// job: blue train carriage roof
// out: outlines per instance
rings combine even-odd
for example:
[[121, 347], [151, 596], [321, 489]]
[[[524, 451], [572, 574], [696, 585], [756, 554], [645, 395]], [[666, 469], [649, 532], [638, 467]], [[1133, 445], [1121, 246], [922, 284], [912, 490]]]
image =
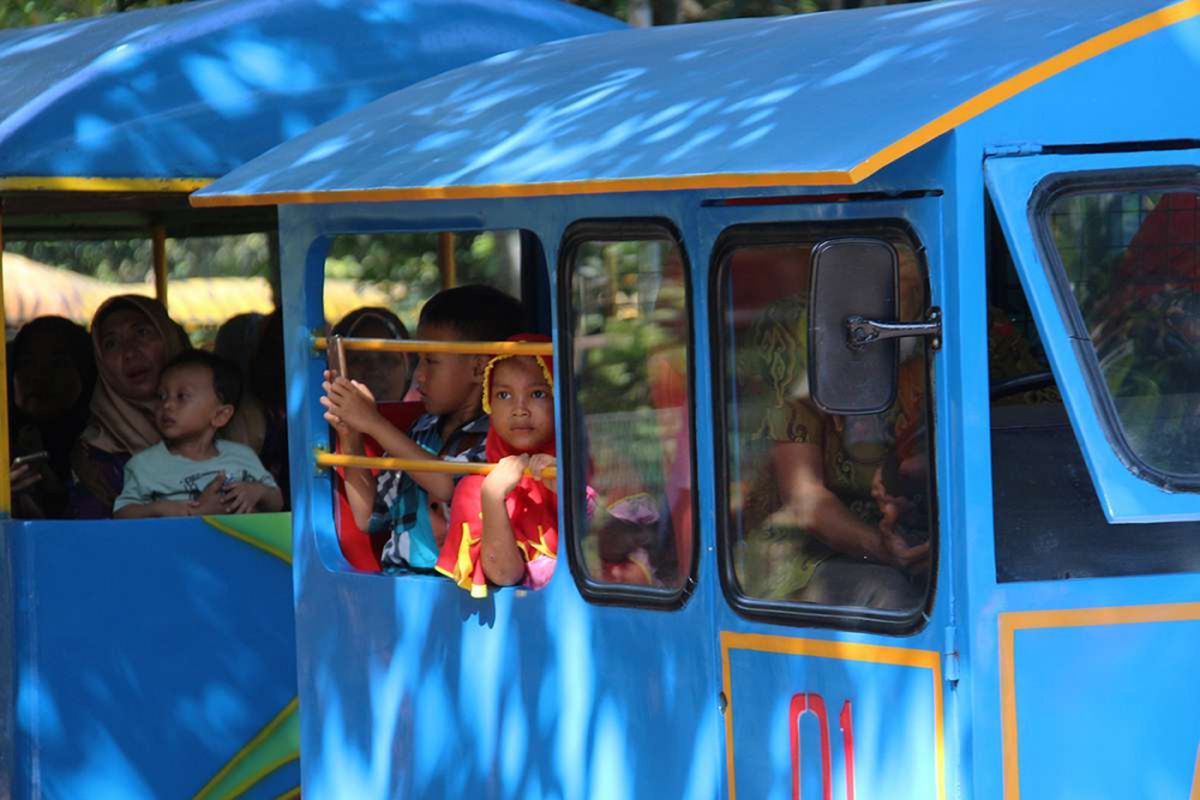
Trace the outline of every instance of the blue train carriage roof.
[[[1200, 0], [950, 0], [781, 18], [753, 19], [618, 32], [529, 48], [444, 74], [389, 96], [320, 127], [241, 167], [191, 198], [198, 206], [521, 196], [665, 189], [856, 184], [930, 141], [1039, 84], [1200, 14]], [[1137, 59], [1126, 67], [1152, 82], [1152, 64]]]
[[102, 179], [144, 179], [147, 189], [168, 178], [188, 191], [322, 122], [427, 77], [516, 47], [623, 27], [618, 20], [551, 0], [248, 0], [212, 0], [0, 32], [0, 190], [106, 188]]

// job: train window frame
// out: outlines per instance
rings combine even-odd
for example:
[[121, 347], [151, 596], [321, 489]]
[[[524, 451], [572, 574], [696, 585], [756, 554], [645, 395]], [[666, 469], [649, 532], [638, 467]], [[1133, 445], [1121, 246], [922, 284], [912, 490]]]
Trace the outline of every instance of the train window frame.
[[[752, 620], [795, 627], [810, 627], [909, 636], [918, 634], [929, 625], [937, 595], [942, 543], [937, 475], [938, 463], [933, 351], [926, 339], [925, 350], [926, 423], [928, 427], [930, 560], [929, 577], [923, 602], [907, 612], [756, 598], [744, 593], [737, 579], [732, 548], [734, 543], [728, 511], [730, 498], [730, 445], [727, 435], [714, 436], [713, 466], [715, 483], [716, 541], [719, 581], [727, 603], [740, 616]], [[731, 254], [742, 247], [795, 244], [799, 241], [815, 241], [832, 236], [878, 236], [885, 231], [908, 242], [922, 271], [928, 298], [931, 286], [925, 246], [909, 222], [896, 218], [865, 218], [861, 219], [736, 223], [721, 231], [712, 249], [709, 268], [709, 295], [713, 312], [708, 315], [713, 381], [712, 394], [714, 430], [729, 431], [729, 339], [724, 329], [724, 312], [730, 299], [725, 286]]]
[[[572, 287], [578, 251], [583, 244], [596, 241], [667, 241], [677, 248], [683, 268], [687, 321], [686, 340], [687, 350], [690, 465], [692, 529], [691, 561], [680, 584], [672, 589], [597, 581], [588, 572], [582, 546], [583, 542], [575, 523], [586, 504], [586, 481], [581, 470], [586, 459], [580, 459], [581, 436], [576, 436], [585, 415], [575, 400], [574, 392], [556, 390], [556, 400], [562, 423], [559, 439], [560, 463], [571, 464], [570, 469], [560, 470], [561, 486], [570, 504], [561, 506], [569, 567], [580, 594], [590, 603], [666, 611], [679, 610], [685, 606], [698, 584], [700, 541], [696, 416], [695, 353], [695, 313], [691, 263], [683, 239], [674, 223], [664, 218], [579, 219], [566, 228], [561, 241], [558, 260], [558, 301], [556, 353], [561, 388], [574, 385], [573, 349], [575, 316], [572, 301]], [[563, 549], [560, 535], [560, 557]]]
[[[76, 213], [51, 213], [47, 218], [65, 217], [84, 227], [75, 232], [66, 224], [41, 228], [35, 226], [41, 215], [24, 214], [4, 219], [0, 239], [0, 262], [4, 255], [15, 255], [58, 270], [71, 271], [66, 263], [43, 262], [10, 245], [37, 243], [66, 246], [84, 243], [143, 242], [150, 248], [146, 279], [136, 281], [105, 281], [109, 286], [127, 288], [131, 291], [118, 291], [104, 298], [100, 306], [117, 296], [132, 295], [161, 303], [170, 320], [183, 331], [188, 349], [215, 354], [215, 333], [239, 312], [214, 325], [198, 324], [188, 329], [172, 315], [170, 287], [179, 281], [220, 279], [234, 277], [261, 277], [270, 285], [278, 285], [278, 250], [275, 227], [262, 225], [262, 218], [238, 225], [216, 223], [192, 225], [168, 217], [152, 225], [145, 222], [92, 229], [88, 226], [105, 214], [85, 211]], [[191, 240], [242, 239], [258, 235], [265, 237], [267, 252], [264, 275], [225, 275], [193, 276], [173, 274], [173, 263], [164, 247], [168, 241], [185, 248]], [[72, 516], [28, 517], [15, 515], [15, 499], [9, 483], [7, 487], [7, 508], [0, 502], [0, 520], [36, 526], [61, 522], [84, 522], [109, 526], [119, 524], [159, 525], [188, 518], [193, 515], [117, 518], [113, 509], [106, 517]], [[293, 513], [293, 496], [284, 490], [286, 481], [278, 481], [285, 507], [277, 511], [255, 510], [238, 514], [225, 513], [197, 515], [201, 519], [209, 521], [232, 517], [271, 517]], [[7, 401], [0, 413], [3, 428], [4, 450], [0, 454], [6, 467], [12, 460], [8, 439], [12, 417], [9, 406], [12, 399], [5, 388]], [[193, 331], [210, 327], [214, 338], [208, 345], [193, 345]], [[8, 386], [15, 366], [7, 354], [0, 361], [0, 375]], [[97, 306], [88, 320], [79, 323], [68, 317], [91, 336]], [[236, 411], [241, 411], [247, 395], [252, 395], [247, 379]], [[47, 316], [67, 316], [62, 313], [51, 311], [26, 321], [25, 325]], [[261, 314], [265, 318], [277, 311], [282, 313], [282, 303], [276, 303], [271, 311]], [[289, 451], [283, 475], [290, 475], [292, 456]], [[238, 441], [227, 439], [218, 431], [214, 441]], [[148, 287], [153, 291], [148, 294], [133, 290]], [[273, 223], [275, 215], [273, 208], [267, 218]], [[81, 433], [72, 451], [83, 442]], [[96, 386], [101, 383], [97, 364]], [[260, 453], [255, 452], [259, 460], [266, 469]], [[123, 476], [129, 459], [121, 467]], [[130, 454], [131, 458], [150, 447]], [[282, 362], [280, 371], [287, 372]]]
[[1105, 439], [1120, 463], [1136, 478], [1170, 492], [1200, 492], [1200, 470], [1193, 474], [1172, 473], [1149, 464], [1135, 450], [1129, 440], [1104, 376], [1088, 327], [1070, 284], [1065, 264], [1055, 242], [1049, 219], [1055, 204], [1066, 198], [1107, 193], [1188, 191], [1200, 196], [1200, 170], [1194, 167], [1177, 166], [1095, 169], [1054, 173], [1046, 176], [1037, 183], [1029, 199], [1028, 213], [1038, 255], [1043, 266], [1059, 314], [1072, 341], [1072, 352], [1083, 376], [1088, 395]]
[[[517, 267], [514, 297], [524, 306], [524, 327], [535, 329], [543, 326], [552, 331], [553, 312], [550, 297], [553, 292], [551, 269], [546, 247], [537, 229], [532, 226], [505, 227], [422, 224], [396, 225], [392, 219], [377, 226], [356, 224], [335, 225], [314, 236], [308, 243], [305, 256], [306, 269], [315, 273], [305, 277], [306, 282], [316, 278], [315, 297], [310, 297], [323, 317], [328, 262], [336, 240], [345, 237], [383, 238], [401, 235], [516, 233], [519, 237], [521, 252]], [[434, 568], [409, 567], [389, 569], [381, 564], [379, 568], [363, 569], [353, 564], [343, 544], [339, 513], [339, 492], [337, 482], [339, 467], [324, 467], [310, 460], [315, 476], [308, 479], [307, 485], [313, 493], [311, 503], [317, 499], [328, 504], [326, 513], [312, 506], [318, 524], [313, 530], [319, 557], [326, 570], [345, 575], [358, 575], [407, 581], [423, 580], [439, 584], [449, 579]], [[311, 442], [317, 450], [333, 453], [338, 446], [336, 432], [322, 420], [313, 427]], [[321, 375], [327, 367], [327, 350], [311, 346], [312, 338], [325, 336], [323, 327], [310, 328], [308, 362], [315, 362]], [[441, 285], [419, 304], [416, 316], [429, 298], [446, 289], [466, 285], [457, 281], [451, 286]], [[509, 589], [523, 590], [522, 585], [494, 586], [488, 585], [491, 592]], [[320, 378], [310, 387], [314, 398], [321, 397]], [[409, 333], [410, 340], [416, 338], [418, 326], [415, 322]], [[487, 282], [492, 287], [509, 294], [509, 288]], [[365, 536], [370, 534], [358, 529]]]

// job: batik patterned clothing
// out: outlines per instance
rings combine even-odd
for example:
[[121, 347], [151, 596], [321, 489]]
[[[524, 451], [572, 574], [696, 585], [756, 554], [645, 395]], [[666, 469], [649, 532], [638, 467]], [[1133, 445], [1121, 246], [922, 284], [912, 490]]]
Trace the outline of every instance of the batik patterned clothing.
[[[433, 569], [439, 555], [435, 531], [444, 529], [448, 514], [441, 503], [431, 502], [428, 495], [408, 473], [384, 470], [378, 477], [375, 503], [368, 526], [369, 534], [389, 534], [381, 555], [381, 565], [386, 572], [409, 569]], [[449, 461], [482, 462], [486, 460], [485, 441], [489, 426], [488, 416], [482, 414], [464, 424], [443, 441], [441, 434], [442, 418], [426, 413], [416, 420], [408, 432], [413, 441], [430, 454]]]

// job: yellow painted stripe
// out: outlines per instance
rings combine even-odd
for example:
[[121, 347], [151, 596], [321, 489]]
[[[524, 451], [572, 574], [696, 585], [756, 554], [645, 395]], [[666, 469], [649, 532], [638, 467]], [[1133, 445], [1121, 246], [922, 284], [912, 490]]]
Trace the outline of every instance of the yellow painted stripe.
[[[553, 344], [548, 342], [480, 341], [451, 341], [342, 338], [343, 345], [346, 350], [378, 351], [416, 353], [443, 353], [487, 355], [500, 354], [523, 356], [553, 356]], [[313, 337], [313, 348], [317, 350], [327, 350], [329, 341], [324, 337]]]
[[937, 652], [891, 646], [863, 644], [776, 636], [761, 634], [741, 634], [722, 631], [722, 643], [731, 648], [815, 657], [858, 661], [933, 669], [939, 666], [939, 657]]
[[732, 189], [795, 186], [840, 186], [856, 184], [941, 135], [1038, 84], [1069, 69], [1130, 42], [1200, 14], [1200, 0], [1183, 0], [1101, 33], [987, 89], [885, 147], [847, 171], [812, 171], [736, 173], [563, 181], [523, 184], [488, 184], [461, 186], [422, 186], [351, 190], [308, 191], [237, 195], [194, 196], [189, 199], [194, 206], [202, 207], [464, 199], [480, 199], [696, 189]]
[[730, 798], [734, 800], [735, 790], [732, 717], [733, 705], [729, 652], [732, 648], [801, 656], [847, 660], [930, 669], [933, 681], [935, 738], [935, 763], [938, 800], [945, 800], [944, 700], [942, 690], [941, 663], [938, 652], [910, 648], [785, 637], [760, 634], [743, 634], [721, 631], [723, 683], [728, 705], [726, 712], [727, 764]]
[[645, 191], [651, 192], [690, 189], [744, 188], [751, 187], [848, 185], [856, 182], [851, 173], [844, 171], [815, 172], [737, 173], [564, 181], [523, 184], [494, 184], [459, 186], [405, 187], [358, 190], [340, 190], [270, 193], [250, 195], [235, 195], [191, 196], [190, 202], [197, 207], [243, 206], [425, 200], [483, 199], [554, 196]]
[[247, 535], [222, 522], [218, 518], [211, 516], [202, 516], [204, 521], [218, 531], [264, 551], [291, 565], [292, 561], [291, 554], [283, 551], [266, 542]]
[[[1189, 621], [1200, 620], [1200, 602], [1154, 605], [1012, 612], [999, 614], [1000, 699], [1001, 703], [1003, 794], [1004, 800], [1019, 800], [1020, 795], [1015, 674], [1015, 631], [1024, 630]], [[1200, 800], [1193, 789], [1193, 800]]]
[[722, 630], [720, 635], [723, 678], [723, 688], [726, 704], [725, 715], [727, 776], [729, 792], [729, 800], [736, 800], [736, 787], [734, 763], [733, 701], [731, 684], [730, 651], [729, 637], [736, 635]]
[[[497, 464], [431, 460], [425, 460], [382, 457], [373, 457], [334, 453], [318, 449], [314, 451], [317, 465], [396, 470], [411, 472], [468, 475], [486, 475], [494, 469]], [[548, 467], [543, 470], [543, 478], [550, 480], [557, 478], [556, 467]], [[530, 475], [527, 469], [524, 474]]]
[[1197, 758], [1190, 797], [1190, 800], [1200, 800], [1200, 748], [1197, 749]]
[[1098, 35], [1016, 75], [988, 89], [869, 157], [850, 170], [854, 182], [858, 182], [941, 135], [1042, 82], [1127, 43], [1200, 14], [1200, 0], [1183, 0], [1170, 6], [1148, 14]]
[[89, 192], [140, 192], [191, 193], [207, 186], [216, 179], [210, 178], [186, 178], [166, 179], [130, 177], [126, 178], [115, 178], [63, 176], [11, 176], [0, 178], [0, 192], [34, 191]]
[[[228, 762], [224, 766], [194, 797], [193, 800], [204, 800], [215, 786], [219, 783], [260, 744], [264, 741], [280, 727], [289, 716], [298, 710], [298, 697], [293, 699]], [[279, 763], [272, 768], [278, 768]], [[289, 756], [288, 761], [293, 760]]]
[[301, 797], [301, 791], [300, 787], [296, 787], [296, 788], [288, 790], [277, 796], [274, 800], [295, 800]]

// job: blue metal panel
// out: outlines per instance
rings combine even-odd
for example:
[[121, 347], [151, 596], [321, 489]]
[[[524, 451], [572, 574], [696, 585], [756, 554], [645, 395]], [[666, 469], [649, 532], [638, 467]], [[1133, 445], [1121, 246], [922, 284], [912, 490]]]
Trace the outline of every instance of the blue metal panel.
[[168, 521], [3, 523], [12, 559], [14, 601], [15, 731], [14, 797], [182, 797], [194, 795], [296, 696], [290, 569], [284, 560], [222, 533], [199, 518]]
[[[1132, 41], [1031, 88], [960, 127], [973, 129], [982, 146], [1022, 147], [1195, 139], [1200, 128], [1200, 109], [1196, 108], [1190, 87], [1200, 72], [1200, 18], [1192, 18]], [[970, 156], [972, 172], [977, 169], [982, 147], [976, 147]], [[1159, 80], [1157, 76], [1171, 76], [1170, 80]]]
[[[582, 601], [564, 558], [548, 588], [534, 593], [503, 589], [479, 602], [444, 578], [362, 575], [344, 571], [331, 528], [328, 482], [299, 457], [293, 461], [297, 607], [304, 788], [315, 796], [536, 798], [629, 797], [712, 798], [718, 791], [721, 768], [715, 646], [710, 627], [712, 593], [702, 588], [678, 611], [651, 611], [595, 606]], [[437, 227], [448, 222], [499, 228], [532, 228], [541, 238], [551, 264], [555, 263], [561, 233], [571, 218], [622, 216], [630, 209], [626, 198], [480, 205], [476, 203], [338, 206], [316, 209], [282, 208], [285, 313], [289, 320], [319, 320], [321, 259], [309, 256], [309, 243], [340, 231]], [[287, 326], [289, 374], [302, 377], [290, 385], [292, 453], [307, 453], [327, 433], [316, 402], [319, 364], [310, 354], [303, 321]], [[646, 205], [654, 214], [680, 219], [679, 196]], [[711, 554], [704, 554], [700, 572], [712, 572]]]
[[216, 177], [281, 142], [331, 118], [421, 79], [515, 47], [623, 27], [617, 20], [550, 0], [515, 0], [502, 4], [473, 0], [211, 0], [0, 33], [0, 176], [79, 176], [167, 178]]
[[[921, 652], [926, 668], [866, 664], [818, 668], [803, 658], [745, 653], [735, 663], [733, 699], [738, 729], [753, 735], [738, 758], [777, 752], [786, 731], [761, 731], [798, 685], [842, 700], [848, 685], [834, 675], [854, 673], [855, 702], [862, 702], [863, 752], [887, 759], [921, 758], [921, 778], [910, 786], [914, 797], [951, 769], [938, 776], [935, 741], [925, 736], [902, 743], [894, 732], [908, 724], [934, 731], [934, 695], [941, 695], [940, 662], [951, 593], [944, 591], [930, 624], [918, 635], [907, 639], [766, 626], [739, 619], [724, 608], [712, 547], [716, 520], [713, 473], [699, 469], [700, 583], [684, 609], [672, 612], [599, 607], [582, 602], [563, 562], [549, 589], [532, 594], [503, 590], [482, 604], [441, 578], [368, 576], [347, 572], [330, 528], [329, 483], [298, 458], [293, 463], [293, 485], [298, 487], [295, 540], [305, 788], [314, 794], [353, 789], [363, 795], [525, 797], [554, 796], [712, 797], [726, 792], [721, 744], [724, 721], [717, 707], [721, 670], [715, 630], [754, 631]], [[512, 201], [342, 205], [282, 208], [285, 312], [288, 324], [293, 453], [306, 453], [327, 435], [315, 401], [320, 365], [307, 346], [304, 313], [315, 324], [320, 307], [321, 243], [336, 232], [533, 226], [554, 262], [561, 231], [575, 218], [659, 216], [676, 222], [693, 264], [692, 291], [698, 321], [711, 314], [706, 267], [714, 238], [730, 223], [787, 219], [901, 218], [914, 225], [928, 247], [938, 297], [940, 211], [938, 198], [757, 207], [700, 207], [695, 193], [636, 193], [622, 196], [547, 198]], [[712, 451], [711, 346], [701, 323], [695, 353], [697, 445], [701, 454]], [[933, 180], [947, 151], [941, 144], [877, 182], [882, 189]], [[913, 693], [881, 728], [885, 681], [909, 687]], [[757, 687], [744, 659], [766, 658], [776, 680]], [[883, 772], [864, 778], [864, 786], [883, 787]], [[943, 580], [949, 585], [948, 560], [942, 559]]]
[[[847, 797], [848, 761], [852, 760], [855, 797], [884, 797], [894, 800], [931, 800], [938, 797], [939, 735], [940, 674], [929, 667], [880, 663], [848, 657], [832, 658], [737, 649], [730, 654], [733, 730], [737, 796], [773, 800], [792, 799], [792, 782], [797, 771], [801, 779], [801, 798], [822, 796], [821, 726], [825, 726], [825, 748], [829, 753], [832, 797]], [[821, 717], [811, 712], [794, 717], [793, 699], [798, 692], [806, 695], [805, 707], [816, 705]], [[790, 749], [790, 725], [797, 724], [802, 735], [798, 754]], [[940, 654], [930, 654], [935, 665]], [[788, 636], [791, 645], [801, 641]]]
[[[1064, 0], [1060, 2], [959, 0], [925, 5], [627, 31], [539, 47], [489, 60], [393, 95], [298, 138], [211, 186], [199, 198], [301, 192], [523, 185], [558, 182], [648, 180], [727, 175], [847, 172], [914, 131], [998, 84], [1101, 33], [1169, 4], [1164, 0]], [[1148, 76], [1155, 62], [1143, 58], [1126, 64], [1133, 75]]]
[[1191, 621], [1102, 624], [1100, 614], [1095, 625], [1016, 631], [1015, 685], [1020, 784], [1025, 796], [1067, 798], [1188, 797], [1192, 789], [1200, 737], [1200, 694], [1194, 690], [1194, 666], [1200, 656], [1200, 612], [1197, 608]]
[[985, 165], [989, 192], [995, 204], [1039, 330], [1104, 511], [1110, 522], [1162, 522], [1200, 519], [1200, 494], [1169, 492], [1151, 482], [1137, 478], [1120, 461], [1106, 435], [1052, 289], [1050, 276], [1038, 250], [1030, 216], [1030, 201], [1037, 184], [1048, 175], [1090, 170], [1164, 166], [1200, 166], [1200, 151], [1183, 151], [989, 159]]
[[[755, 686], [760, 675], [745, 671], [749, 662], [730, 661], [734, 740], [725, 744], [734, 750], [737, 796], [768, 797], [760, 789], [778, 793], [780, 776], [789, 766], [786, 739], [789, 730], [779, 711], [796, 692], [817, 693], [827, 702], [836, 771], [842, 769], [836, 716], [847, 699], [855, 709], [855, 748], [863, 753], [856, 771], [861, 786], [886, 787], [886, 796], [937, 798], [938, 778], [951, 786], [956, 768], [935, 745], [935, 733], [945, 734], [946, 710], [955, 707], [952, 692], [942, 684], [940, 675], [946, 628], [952, 624], [952, 543], [958, 531], [947, 524], [950, 509], [940, 507], [937, 593], [929, 621], [914, 635], [904, 638], [767, 624], [740, 618], [723, 600], [716, 605], [715, 630], [740, 634], [768, 634], [783, 642], [803, 639], [861, 647], [882, 645], [921, 653], [938, 665], [936, 678], [929, 668], [887, 666], [847, 657], [834, 660], [777, 654], [758, 656], [772, 664], [749, 698], [738, 694], [737, 685]], [[933, 305], [942, 305], [943, 284], [941, 198], [933, 197], [917, 199], [706, 209], [700, 252], [709, 253], [723, 228], [739, 223], [804, 222], [887, 219], [908, 222], [926, 249]], [[938, 470], [939, 498], [945, 495], [956, 459], [952, 447], [948, 386], [941, 361], [955, 353], [956, 343], [950, 339], [931, 361], [935, 381], [933, 404], [937, 439], [931, 441]], [[923, 152], [916, 175], [937, 175], [936, 164], [945, 160], [946, 150], [940, 145]], [[707, 290], [701, 299], [701, 313], [708, 316], [720, 313]], [[879, 690], [886, 685], [894, 690], [895, 705], [887, 707]], [[707, 363], [698, 366], [698, 381], [721, 380], [709, 372]], [[815, 779], [815, 766], [805, 762], [806, 781]], [[899, 777], [889, 767], [900, 762], [909, 765]], [[715, 594], [722, 592], [715, 574], [708, 579]], [[747, 716], [757, 724], [743, 729], [740, 721]], [[700, 452], [715, 445], [706, 434]], [[934, 725], [935, 700], [942, 717]], [[711, 472], [702, 472], [702, 481], [711, 480]]]

